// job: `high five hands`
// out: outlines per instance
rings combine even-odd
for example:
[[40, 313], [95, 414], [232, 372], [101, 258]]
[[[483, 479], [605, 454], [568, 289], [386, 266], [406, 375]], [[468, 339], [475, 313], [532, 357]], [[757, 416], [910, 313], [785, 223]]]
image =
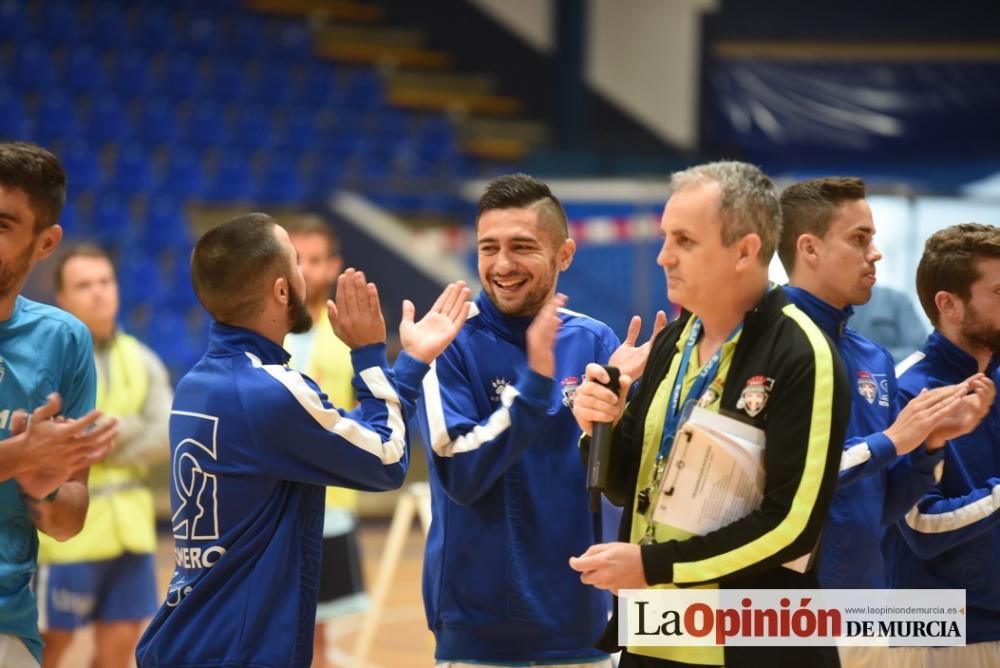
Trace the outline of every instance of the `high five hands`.
[[[468, 316], [470, 305], [470, 290], [462, 280], [447, 286], [424, 317], [415, 322], [415, 306], [408, 300], [403, 301], [399, 334], [402, 348], [414, 358], [429, 364], [448, 346], [458, 333]], [[374, 283], [367, 282], [363, 273], [350, 267], [338, 278], [336, 300], [327, 301], [328, 317], [335, 334], [352, 349], [386, 341], [386, 330], [377, 288]]]

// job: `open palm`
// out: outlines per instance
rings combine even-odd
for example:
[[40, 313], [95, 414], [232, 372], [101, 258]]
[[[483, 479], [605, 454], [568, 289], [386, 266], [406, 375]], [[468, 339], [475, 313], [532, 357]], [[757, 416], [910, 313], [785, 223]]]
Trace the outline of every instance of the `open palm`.
[[402, 318], [399, 329], [400, 341], [403, 349], [414, 358], [429, 364], [454, 340], [468, 316], [470, 305], [470, 291], [462, 280], [448, 285], [438, 298], [428, 313], [418, 321], [414, 321], [415, 307], [411, 301], [404, 300]]
[[639, 346], [635, 345], [641, 329], [641, 317], [633, 316], [628, 329], [626, 339], [610, 357], [608, 365], [617, 367], [623, 375], [627, 375], [633, 379], [637, 379], [641, 376], [647, 361], [652, 344], [656, 337], [666, 324], [666, 314], [662, 311], [658, 311], [655, 319], [652, 333], [649, 339], [643, 344]]

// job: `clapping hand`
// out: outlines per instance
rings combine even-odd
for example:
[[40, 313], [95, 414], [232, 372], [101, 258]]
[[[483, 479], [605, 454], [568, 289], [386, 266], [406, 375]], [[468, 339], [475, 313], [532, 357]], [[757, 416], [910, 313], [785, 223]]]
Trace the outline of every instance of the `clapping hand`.
[[415, 311], [414, 304], [409, 300], [404, 300], [402, 310], [402, 318], [399, 328], [400, 343], [404, 351], [420, 361], [429, 364], [453, 341], [468, 317], [471, 304], [469, 300], [470, 290], [462, 280], [448, 285], [425, 316], [418, 321], [414, 321]]
[[327, 300], [328, 317], [335, 334], [352, 350], [368, 345], [386, 342], [386, 326], [380, 307], [378, 291], [374, 283], [367, 283], [363, 272], [349, 268], [338, 277], [337, 284], [336, 301]]

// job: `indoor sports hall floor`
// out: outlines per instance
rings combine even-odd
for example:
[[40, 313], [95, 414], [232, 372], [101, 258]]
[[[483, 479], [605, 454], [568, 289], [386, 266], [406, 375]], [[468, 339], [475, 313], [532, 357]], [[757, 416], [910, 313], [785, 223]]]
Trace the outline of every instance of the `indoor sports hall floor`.
[[[386, 605], [382, 622], [379, 627], [365, 668], [396, 668], [433, 665], [433, 638], [426, 627], [420, 586], [423, 545], [423, 534], [415, 522], [407, 539], [402, 559], [397, 569]], [[370, 591], [374, 582], [388, 529], [388, 522], [374, 520], [361, 524], [361, 538], [366, 582]], [[332, 666], [351, 666], [350, 658], [356, 633], [362, 621], [361, 616], [344, 617], [332, 630], [332, 648], [329, 658]], [[89, 668], [93, 642], [88, 632], [79, 635], [60, 668]], [[162, 594], [172, 573], [173, 541], [169, 536], [161, 535], [157, 558]]]

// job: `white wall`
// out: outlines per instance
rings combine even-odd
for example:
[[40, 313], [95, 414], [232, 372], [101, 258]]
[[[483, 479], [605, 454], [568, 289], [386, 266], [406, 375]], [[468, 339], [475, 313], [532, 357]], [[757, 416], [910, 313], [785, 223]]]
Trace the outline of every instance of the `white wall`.
[[700, 60], [700, 15], [714, 5], [714, 0], [589, 0], [589, 26], [586, 82], [657, 135], [682, 148], [696, 148]]
[[554, 36], [555, 0], [467, 0], [472, 4], [491, 17], [536, 50], [545, 53], [552, 51], [555, 40]]
[[[683, 149], [696, 148], [699, 87], [700, 15], [714, 8], [717, 0], [588, 0], [587, 52], [585, 56], [585, 81], [594, 89], [659, 137]], [[550, 53], [555, 42], [555, 0], [468, 0], [539, 52]]]

